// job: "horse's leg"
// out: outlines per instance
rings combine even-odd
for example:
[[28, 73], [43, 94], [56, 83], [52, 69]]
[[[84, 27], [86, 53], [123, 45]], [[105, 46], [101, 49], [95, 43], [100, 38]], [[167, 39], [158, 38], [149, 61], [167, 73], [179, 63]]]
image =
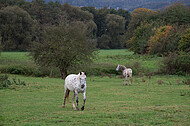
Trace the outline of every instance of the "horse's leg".
[[74, 94], [72, 98], [73, 108], [74, 109], [76, 109], [74, 102], [75, 96], [75, 91]]
[[65, 103], [67, 95], [67, 89], [65, 89], [64, 102], [62, 107], [65, 108]]
[[129, 85], [131, 85], [132, 81], [132, 75], [130, 74], [129, 76], [130, 80], [129, 81]]
[[127, 78], [128, 76], [126, 74], [126, 85], [128, 85], [127, 82]]
[[78, 92], [75, 92], [76, 96], [77, 107], [77, 111], [79, 111], [78, 102], [79, 102], [78, 97]]
[[123, 84], [124, 86], [125, 77], [123, 75]]
[[81, 109], [81, 110], [85, 110], [84, 109], [86, 98], [86, 94], [85, 96], [86, 92], [84, 92], [83, 95], [83, 105]]

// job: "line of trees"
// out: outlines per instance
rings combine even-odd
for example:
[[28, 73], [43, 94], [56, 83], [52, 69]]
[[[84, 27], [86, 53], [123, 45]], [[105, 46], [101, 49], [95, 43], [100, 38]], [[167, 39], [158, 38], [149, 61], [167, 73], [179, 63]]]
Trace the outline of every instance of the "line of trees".
[[[149, 9], [141, 8], [135, 9], [131, 14], [129, 11], [121, 9], [117, 10], [113, 9], [109, 9], [106, 7], [99, 9], [95, 9], [95, 7], [84, 7], [80, 8], [71, 6], [67, 3], [62, 5], [58, 2], [49, 2], [48, 4], [43, 0], [34, 0], [31, 2], [27, 2], [24, 0], [19, 0], [15, 1], [11, 0], [2, 0], [0, 3], [0, 31], [1, 49], [8, 51], [27, 51], [30, 47], [31, 43], [42, 40], [42, 34], [45, 28], [53, 25], [58, 26], [61, 22], [70, 21], [79, 21], [86, 22], [87, 19], [91, 19], [87, 24], [90, 31], [89, 34], [90, 39], [97, 48], [105, 49], [124, 48], [126, 47], [129, 48], [136, 53], [143, 54], [150, 53], [148, 54], [167, 53], [164, 50], [172, 51], [177, 49], [182, 50], [188, 50], [189, 45], [183, 45], [189, 42], [182, 42], [182, 36], [184, 36], [187, 37], [186, 32], [188, 35], [187, 29], [190, 25], [190, 8], [179, 3], [174, 4], [164, 10], [153, 11]], [[160, 35], [160, 39], [156, 40], [164, 42], [170, 47], [165, 47], [165, 45], [161, 43], [156, 43], [154, 38], [159, 36]], [[157, 45], [164, 45], [164, 47], [158, 51], [155, 50]], [[164, 32], [161, 27], [164, 29], [169, 29], [169, 31]], [[159, 33], [159, 28], [163, 32]], [[172, 42], [168, 45], [168, 41]], [[162, 35], [159, 34], [168, 34], [166, 35]], [[163, 36], [166, 38], [163, 40]], [[185, 38], [183, 37], [183, 41]]]
[[[99, 9], [95, 9], [95, 7], [83, 7], [81, 8], [72, 6], [67, 3], [62, 5], [58, 2], [49, 2], [48, 4], [43, 0], [34, 0], [31, 2], [27, 2], [24, 0], [0, 0], [0, 50], [9, 51], [30, 51], [36, 63], [42, 66], [46, 66], [52, 68], [56, 67], [59, 68], [63, 80], [67, 75], [67, 71], [73, 69], [82, 65], [87, 64], [91, 61], [95, 54], [94, 52], [95, 48], [107, 49], [124, 48], [128, 48], [138, 54], [146, 54], [169, 55], [171, 52], [180, 51], [188, 53], [190, 49], [190, 8], [179, 3], [176, 3], [163, 10], [153, 11], [149, 9], [141, 8], [136, 9], [131, 13], [128, 11], [121, 9], [117, 10], [105, 8]], [[186, 62], [179, 58], [181, 63]], [[187, 69], [188, 67], [189, 59], [187, 61]], [[174, 54], [172, 58], [176, 58]], [[184, 56], [181, 56], [183, 60]]]
[[[1, 45], [3, 48], [3, 50], [10, 51], [27, 51], [30, 47], [31, 43], [42, 40], [42, 32], [49, 26], [53, 26], [53, 25], [57, 26], [66, 21], [70, 22], [71, 21], [81, 21], [85, 23], [90, 27], [88, 27], [90, 31], [88, 36], [93, 40], [97, 48], [121, 48], [125, 47], [125, 35], [130, 18], [130, 12], [122, 9], [120, 9], [117, 11], [113, 9], [104, 8], [96, 10], [95, 7], [86, 7], [80, 8], [71, 6], [66, 2], [63, 6], [58, 2], [51, 2], [47, 3], [43, 0], [34, 0], [31, 2], [27, 2], [24, 0], [19, 0], [15, 1], [11, 0], [0, 0], [0, 27]], [[87, 23], [86, 22], [87, 19], [93, 19]]]
[[132, 12], [131, 19], [131, 20], [128, 26], [128, 30], [127, 35], [128, 39], [127, 42], [127, 46], [131, 48], [130, 49], [136, 53], [141, 54], [150, 54], [167, 55], [171, 52], [178, 51], [190, 52], [190, 39], [189, 35], [190, 25], [190, 8], [179, 3], [177, 3], [173, 4], [164, 10], [153, 11], [148, 9], [142, 8], [136, 9]]
[[[31, 2], [27, 2], [24, 0], [0, 0], [0, 37], [1, 49], [8, 51], [26, 51], [32, 47], [30, 47], [31, 43], [42, 40], [42, 36], [44, 29], [50, 26], [57, 26], [66, 21], [78, 21], [87, 22], [84, 20], [90, 19], [89, 23], [85, 23], [88, 27], [89, 32], [88, 37], [90, 36], [91, 44], [95, 44], [97, 48], [105, 49], [124, 48], [129, 48], [136, 53], [143, 54], [150, 53], [148, 54], [166, 53], [169, 51], [176, 50], [176, 49], [189, 51], [188, 50], [189, 45], [183, 45], [189, 42], [182, 42], [182, 35], [185, 41], [184, 35], [186, 38], [188, 33], [187, 27], [188, 29], [190, 25], [190, 10], [188, 6], [185, 6], [179, 3], [176, 3], [163, 10], [153, 11], [149, 9], [141, 8], [135, 9], [131, 14], [129, 11], [121, 9], [117, 10], [113, 9], [109, 9], [106, 7], [99, 9], [95, 9], [95, 7], [84, 7], [80, 8], [71, 6], [67, 3], [62, 5], [58, 2], [51, 2], [47, 3], [43, 0], [34, 0]], [[155, 37], [158, 37], [160, 35], [160, 39], [156, 40], [158, 41], [166, 42], [164, 44], [157, 42], [153, 42]], [[161, 50], [155, 50], [157, 45], [164, 45]], [[164, 32], [161, 27], [164, 29], [169, 29], [168, 31]], [[159, 28], [163, 32], [159, 34]], [[169, 40], [171, 44], [167, 44]], [[165, 48], [165, 44], [169, 45]], [[162, 35], [160, 34], [166, 34], [168, 35]], [[165, 37], [163, 40], [163, 36]]]

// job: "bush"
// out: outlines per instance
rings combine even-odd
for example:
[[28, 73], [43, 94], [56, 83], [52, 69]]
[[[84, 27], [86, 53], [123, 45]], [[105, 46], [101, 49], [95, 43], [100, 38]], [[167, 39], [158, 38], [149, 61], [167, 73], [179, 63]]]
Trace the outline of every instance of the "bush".
[[190, 74], [190, 55], [188, 53], [184, 54], [171, 53], [161, 61], [161, 72], [165, 73], [166, 74], [172, 74], [183, 75]]
[[117, 74], [119, 73], [115, 70], [117, 66], [116, 65], [108, 64], [110, 63], [107, 63], [103, 64], [93, 64], [89, 67], [88, 67], [86, 71], [88, 75], [92, 75], [99, 76], [103, 74], [105, 75], [108, 74]]
[[21, 79], [12, 78], [12, 81], [10, 80], [8, 75], [0, 75], [0, 89], [11, 88], [11, 85], [19, 85], [26, 86], [26, 83], [25, 82], [20, 80]]
[[133, 63], [132, 63], [128, 64], [130, 63], [124, 65], [128, 68], [131, 68], [133, 72], [133, 75], [142, 75], [144, 73], [148, 73], [149, 72], [148, 69], [144, 68], [141, 64], [140, 62], [135, 62]]
[[0, 75], [0, 89], [7, 88], [11, 85], [10, 79], [9, 81], [8, 79], [8, 75]]

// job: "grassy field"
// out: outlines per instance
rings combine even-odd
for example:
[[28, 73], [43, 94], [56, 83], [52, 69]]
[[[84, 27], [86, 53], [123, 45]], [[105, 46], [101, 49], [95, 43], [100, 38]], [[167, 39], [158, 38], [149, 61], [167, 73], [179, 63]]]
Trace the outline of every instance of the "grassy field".
[[119, 49], [121, 50], [116, 49], [114, 50], [100, 50], [98, 56], [98, 58], [94, 61], [97, 63], [103, 63], [101, 64], [107, 63], [116, 65], [119, 64], [126, 65], [127, 67], [127, 65], [131, 66], [131, 64], [133, 64], [137, 62], [141, 64], [141, 66], [150, 70], [151, 71], [155, 71], [159, 69], [159, 62], [161, 58], [162, 57], [159, 57], [147, 55], [141, 56], [143, 55], [134, 55], [134, 53], [129, 51], [125, 49]]
[[[106, 76], [103, 77], [99, 76], [87, 76], [87, 99], [85, 109], [84, 111], [77, 111], [72, 109], [71, 98], [72, 100], [72, 92], [70, 96], [70, 103], [66, 104], [66, 108], [62, 108], [64, 89], [64, 80], [57, 78], [24, 76], [22, 75], [9, 74], [10, 79], [15, 78], [25, 82], [27, 86], [12, 85], [12, 89], [0, 89], [0, 125], [19, 125], [23, 126], [34, 125], [98, 125], [172, 125], [177, 125], [190, 126], [190, 89], [189, 85], [184, 84], [185, 76], [154, 75], [149, 78], [145, 74], [141, 76], [133, 76], [133, 82], [132, 86], [123, 86], [121, 76], [112, 75], [112, 79]], [[132, 64], [136, 62], [140, 62], [142, 66], [154, 71], [158, 70], [158, 63], [161, 58], [153, 56], [147, 56], [133, 55], [133, 52], [129, 52], [126, 50], [100, 50], [97, 58], [94, 62], [101, 65], [106, 64], [116, 67], [117, 64]], [[0, 69], [11, 67], [17, 68], [17, 66], [28, 66], [26, 70], [31, 66], [30, 70], [36, 67], [32, 60], [27, 55], [29, 54], [25, 52], [2, 52], [0, 58]], [[82, 106], [82, 93], [79, 96], [79, 105]]]
[[[70, 96], [70, 103], [66, 104], [66, 108], [62, 108], [64, 89], [63, 91], [64, 80], [53, 78], [40, 78], [10, 75], [10, 78], [15, 77], [25, 82], [26, 86], [17, 87], [11, 90], [7, 89], [0, 90], [0, 114], [1, 112], [0, 121], [0, 125], [181, 125], [186, 126], [190, 125], [189, 117], [190, 119], [190, 107], [189, 103], [190, 93], [189, 86], [182, 83], [184, 77], [174, 76], [153, 76], [150, 80], [146, 77], [133, 77], [134, 83], [130, 86], [122, 86], [122, 79], [116, 76], [112, 78], [104, 77], [88, 77], [87, 82], [87, 99], [85, 109], [84, 111], [77, 111], [72, 109], [71, 99], [73, 92]], [[79, 96], [79, 106], [82, 107], [82, 93]], [[179, 92], [186, 92], [185, 95]]]
[[[92, 71], [102, 71], [100, 72], [95, 73], [95, 75], [99, 75], [103, 72], [108, 71], [108, 73], [115, 71], [116, 66], [119, 64], [125, 65], [127, 67], [133, 67], [137, 66], [142, 67], [139, 69], [147, 69], [144, 71], [148, 71], [153, 72], [158, 71], [159, 67], [159, 62], [162, 58], [154, 56], [144, 55], [145, 56], [139, 55], [134, 55], [133, 52], [129, 52], [128, 50], [124, 49], [117, 49], [113, 50], [102, 50], [98, 51], [98, 54], [96, 59], [94, 59], [94, 62], [91, 67], [92, 68], [89, 72], [88, 70], [87, 73], [93, 74]], [[41, 75], [50, 75], [47, 73], [51, 71], [50, 70], [46, 68], [41, 68], [39, 66], [35, 65], [31, 58], [31, 57], [28, 56], [29, 52], [2, 52], [0, 58], [0, 71], [10, 73], [24, 73], [27, 75], [32, 75], [36, 76]], [[53, 73], [54, 73], [57, 78], [59, 75], [59, 70], [55, 69], [54, 69]], [[133, 70], [135, 70], [134, 67]], [[46, 69], [46, 71], [42, 71], [45, 70]], [[136, 64], [138, 65], [133, 65]], [[42, 72], [41, 74], [39, 73]]]

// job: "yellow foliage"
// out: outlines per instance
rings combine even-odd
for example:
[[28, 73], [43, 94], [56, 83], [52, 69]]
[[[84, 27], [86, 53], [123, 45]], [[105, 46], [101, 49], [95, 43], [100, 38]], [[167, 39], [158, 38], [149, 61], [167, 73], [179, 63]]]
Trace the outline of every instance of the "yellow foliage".
[[186, 33], [182, 36], [181, 37], [180, 41], [178, 42], [179, 46], [178, 44], [178, 49], [181, 51], [187, 51], [187, 53], [190, 49], [190, 29], [189, 27], [186, 31]]
[[162, 26], [164, 27], [159, 27], [161, 28], [157, 29], [157, 31], [154, 36], [151, 36], [149, 41], [148, 48], [148, 53], [149, 53], [155, 49], [155, 48], [159, 48], [160, 47], [156, 47], [161, 44], [162, 44], [162, 38], [166, 38], [169, 32], [172, 28], [172, 26]]
[[134, 16], [147, 14], [152, 13], [154, 12], [150, 9], [142, 8], [138, 8], [136, 9], [132, 12], [132, 18]]

